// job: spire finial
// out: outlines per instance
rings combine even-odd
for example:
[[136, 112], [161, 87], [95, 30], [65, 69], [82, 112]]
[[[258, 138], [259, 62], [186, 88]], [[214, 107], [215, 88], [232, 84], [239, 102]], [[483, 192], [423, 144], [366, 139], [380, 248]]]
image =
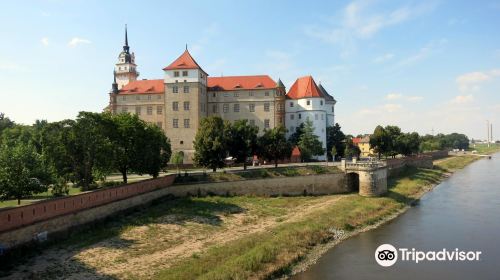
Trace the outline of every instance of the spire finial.
[[128, 42], [127, 29], [127, 24], [125, 24], [125, 46], [128, 46]]
[[188, 44], [186, 43], [185, 48], [186, 52], [188, 49]]

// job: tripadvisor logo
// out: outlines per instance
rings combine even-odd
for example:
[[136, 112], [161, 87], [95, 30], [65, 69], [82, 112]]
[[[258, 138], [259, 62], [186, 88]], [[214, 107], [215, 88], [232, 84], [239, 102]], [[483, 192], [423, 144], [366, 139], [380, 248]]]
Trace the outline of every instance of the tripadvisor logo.
[[378, 264], [382, 266], [387, 267], [394, 265], [398, 260], [398, 255], [400, 261], [406, 261], [418, 263], [424, 261], [479, 261], [480, 259], [481, 251], [462, 251], [457, 248], [450, 251], [444, 248], [438, 251], [420, 251], [413, 248], [411, 250], [407, 248], [401, 248], [397, 249], [390, 244], [381, 244], [375, 251], [375, 259]]

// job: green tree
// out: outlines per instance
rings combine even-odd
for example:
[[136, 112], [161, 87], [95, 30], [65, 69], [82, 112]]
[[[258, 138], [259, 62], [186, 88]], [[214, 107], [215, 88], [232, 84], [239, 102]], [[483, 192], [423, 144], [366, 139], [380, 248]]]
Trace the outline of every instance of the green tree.
[[400, 144], [398, 141], [399, 137], [401, 134], [401, 129], [397, 126], [396, 126], [389, 125], [384, 128], [387, 134], [387, 149], [385, 153], [387, 155], [394, 157], [397, 155], [399, 150], [401, 149]]
[[314, 128], [313, 124], [311, 120], [307, 119], [304, 123], [303, 132], [299, 139], [298, 144], [301, 154], [302, 161], [310, 161], [313, 156], [322, 155], [324, 154], [324, 150], [322, 146], [322, 142], [320, 141], [318, 136], [314, 134]]
[[239, 120], [234, 122], [234, 124], [226, 124], [226, 134], [227, 144], [228, 150], [230, 155], [236, 159], [235, 162], [238, 163], [242, 163], [245, 171], [247, 167], [247, 158], [252, 156], [256, 152], [258, 127], [253, 125], [249, 125], [245, 119], [243, 120]]
[[353, 142], [351, 137], [350, 137], [346, 139], [346, 143], [345, 150], [344, 154], [346, 159], [359, 158], [361, 151], [358, 146], [356, 146]]
[[182, 151], [176, 151], [172, 156], [171, 161], [176, 167], [178, 175], [179, 174], [180, 174], [179, 166], [183, 164], [184, 158], [184, 152]]
[[225, 128], [224, 122], [219, 116], [211, 116], [201, 120], [200, 125], [194, 140], [194, 149], [195, 147], [194, 161], [197, 165], [210, 168], [215, 172], [217, 168], [221, 168], [225, 166], [225, 158], [227, 153], [226, 148], [227, 148]]
[[88, 190], [94, 183], [96, 178], [101, 179], [107, 174], [113, 171], [113, 150], [112, 143], [107, 135], [107, 129], [109, 129], [109, 124], [104, 120], [102, 115], [98, 113], [84, 112], [80, 112], [73, 127], [72, 131], [71, 151], [75, 160], [74, 173], [77, 184], [84, 190]]
[[47, 189], [47, 185], [51, 180], [51, 174], [43, 163], [42, 156], [36, 152], [34, 146], [21, 142], [19, 142], [14, 145], [3, 145], [0, 150], [0, 199], [5, 200], [11, 198], [17, 199], [18, 203], [24, 198], [37, 193], [45, 192]]
[[9, 119], [9, 118], [5, 116], [5, 114], [0, 112], [0, 137], [2, 134], [3, 130], [8, 129], [6, 128], [11, 128], [15, 126], [15, 123]]
[[158, 176], [160, 170], [166, 166], [165, 157], [167, 162], [171, 154], [169, 142], [162, 131], [147, 123], [134, 114], [121, 114], [113, 115], [106, 113], [103, 116], [103, 125], [108, 128], [105, 131], [112, 144], [113, 166], [122, 174], [123, 182], [127, 184], [127, 173], [132, 172], [140, 174], [146, 173], [155, 177]]
[[272, 162], [273, 160], [276, 168], [278, 165], [278, 161], [286, 158], [290, 156], [292, 150], [292, 146], [290, 142], [286, 138], [286, 129], [282, 126], [278, 126], [269, 130], [265, 130], [263, 135], [258, 138], [259, 154], [266, 160]]
[[390, 139], [388, 134], [385, 129], [381, 126], [380, 125], [375, 128], [374, 132], [370, 138], [370, 147], [378, 154], [378, 158], [380, 159], [382, 154], [386, 154], [389, 151], [391, 139]]
[[419, 133], [414, 132], [412, 133], [403, 133], [399, 135], [396, 141], [397, 141], [398, 145], [398, 153], [407, 156], [418, 153], [420, 148], [420, 138], [418, 134]]
[[304, 128], [305, 124], [303, 123], [300, 124], [300, 125], [295, 128], [295, 132], [292, 133], [288, 139], [292, 146], [294, 147], [298, 145], [301, 136], [304, 132]]
[[[335, 160], [335, 155], [342, 157], [344, 156], [346, 136], [345, 135], [341, 130], [341, 126], [337, 123], [333, 126], [328, 126], [326, 129], [326, 134], [327, 150], [329, 151], [329, 155], [328, 155], [330, 159]], [[334, 147], [336, 152], [337, 153], [332, 153]]]

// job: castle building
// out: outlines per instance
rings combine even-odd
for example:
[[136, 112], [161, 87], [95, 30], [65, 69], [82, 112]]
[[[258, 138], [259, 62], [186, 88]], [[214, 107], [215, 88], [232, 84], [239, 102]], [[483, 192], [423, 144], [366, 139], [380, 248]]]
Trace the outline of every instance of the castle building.
[[299, 78], [287, 94], [285, 86], [279, 78], [277, 83], [267, 75], [210, 77], [190, 54], [187, 48], [177, 59], [163, 68], [164, 74], [163, 79], [146, 80], [148, 79], [137, 80], [139, 75], [135, 61], [134, 52], [130, 53], [127, 31], [125, 29], [125, 44], [116, 64], [108, 109], [114, 114], [123, 113], [134, 113], [147, 122], [155, 124], [164, 130], [166, 135], [170, 140], [173, 151], [184, 151], [184, 163], [191, 163], [194, 152], [193, 142], [201, 119], [208, 116], [219, 116], [223, 119], [231, 122], [244, 119], [259, 128], [259, 135], [266, 129], [270, 129], [281, 125], [293, 132], [300, 123], [308, 117], [313, 121], [315, 132], [326, 146], [326, 126], [334, 124], [334, 106], [336, 102], [321, 85], [317, 86], [311, 76]]
[[[285, 112], [286, 120], [286, 124], [288, 131], [287, 135], [288, 137], [296, 131], [296, 128], [307, 120], [311, 121], [314, 128], [314, 132], [322, 143], [326, 152], [326, 126], [334, 126], [334, 108], [336, 101], [333, 97], [329, 95], [321, 85], [317, 85], [311, 76], [306, 76], [297, 79], [286, 95], [286, 107]], [[316, 159], [320, 160], [324, 160], [326, 156], [317, 156]]]

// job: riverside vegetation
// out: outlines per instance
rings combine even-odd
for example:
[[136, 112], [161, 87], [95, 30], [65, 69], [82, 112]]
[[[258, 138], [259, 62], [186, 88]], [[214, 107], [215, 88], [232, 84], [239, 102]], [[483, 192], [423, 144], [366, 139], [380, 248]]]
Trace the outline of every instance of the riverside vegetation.
[[72, 235], [68, 240], [49, 246], [39, 253], [19, 259], [19, 263], [11, 263], [11, 271], [7, 272], [13, 278], [23, 278], [52, 279], [57, 276], [62, 278], [183, 279], [242, 279], [251, 278], [260, 279], [271, 278], [289, 274], [297, 264], [304, 260], [313, 249], [320, 245], [335, 241], [339, 230], [343, 230], [347, 236], [379, 223], [401, 212], [453, 171], [462, 168], [479, 157], [473, 156], [448, 157], [435, 162], [436, 169], [409, 168], [389, 180], [389, 192], [385, 197], [367, 198], [354, 194], [322, 196], [282, 197], [267, 198], [246, 196], [240, 197], [197, 197], [160, 200], [154, 205], [129, 215], [120, 216], [83, 232]]

